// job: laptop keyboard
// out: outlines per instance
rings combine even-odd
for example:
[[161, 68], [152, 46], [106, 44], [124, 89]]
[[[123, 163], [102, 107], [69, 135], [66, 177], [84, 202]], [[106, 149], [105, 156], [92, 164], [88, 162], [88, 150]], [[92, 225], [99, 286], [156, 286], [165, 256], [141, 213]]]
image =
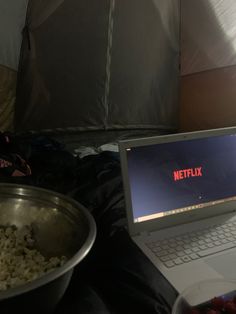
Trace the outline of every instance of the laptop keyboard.
[[157, 241], [153, 242], [145, 243], [151, 250], [166, 267], [171, 268], [204, 257], [229, 249], [236, 247], [236, 221], [227, 223], [189, 233], [179, 235], [175, 237]]

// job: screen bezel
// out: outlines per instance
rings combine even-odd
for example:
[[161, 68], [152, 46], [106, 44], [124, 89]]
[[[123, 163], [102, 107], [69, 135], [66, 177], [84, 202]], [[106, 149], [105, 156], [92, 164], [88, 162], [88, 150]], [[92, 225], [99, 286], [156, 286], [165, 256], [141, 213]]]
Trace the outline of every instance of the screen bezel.
[[147, 137], [136, 139], [123, 140], [119, 142], [119, 147], [121, 162], [121, 168], [123, 181], [123, 185], [125, 197], [125, 202], [128, 224], [129, 231], [132, 236], [143, 232], [149, 232], [180, 224], [202, 219], [209, 217], [231, 212], [236, 210], [236, 201], [231, 201], [210, 206], [204, 208], [200, 208], [189, 211], [179, 213], [173, 216], [171, 215], [147, 221], [135, 223], [132, 211], [131, 193], [128, 175], [128, 170], [127, 149], [131, 149], [135, 147], [146, 146], [158, 144], [199, 139], [210, 137], [229, 135], [236, 135], [236, 127], [230, 127], [226, 128], [222, 128], [183, 133]]

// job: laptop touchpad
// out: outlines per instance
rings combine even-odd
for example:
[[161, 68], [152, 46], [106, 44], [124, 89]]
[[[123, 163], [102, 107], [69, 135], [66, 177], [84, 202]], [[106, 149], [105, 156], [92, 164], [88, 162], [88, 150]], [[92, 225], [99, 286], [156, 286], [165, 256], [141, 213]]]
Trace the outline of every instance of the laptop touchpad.
[[236, 279], [236, 252], [232, 252], [234, 253], [229, 253], [218, 256], [216, 256], [209, 258], [205, 259], [205, 262], [211, 267], [227, 279]]

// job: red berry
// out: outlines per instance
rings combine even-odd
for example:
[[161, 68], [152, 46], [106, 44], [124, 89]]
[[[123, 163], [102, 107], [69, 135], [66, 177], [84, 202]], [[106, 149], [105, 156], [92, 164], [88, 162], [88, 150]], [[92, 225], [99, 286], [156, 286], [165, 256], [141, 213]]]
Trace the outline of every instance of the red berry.
[[223, 298], [221, 297], [214, 297], [211, 301], [212, 308], [215, 309], [222, 310], [224, 307], [224, 303], [225, 303]]
[[212, 309], [208, 309], [210, 310], [207, 310], [206, 314], [219, 314], [222, 313], [218, 310]]

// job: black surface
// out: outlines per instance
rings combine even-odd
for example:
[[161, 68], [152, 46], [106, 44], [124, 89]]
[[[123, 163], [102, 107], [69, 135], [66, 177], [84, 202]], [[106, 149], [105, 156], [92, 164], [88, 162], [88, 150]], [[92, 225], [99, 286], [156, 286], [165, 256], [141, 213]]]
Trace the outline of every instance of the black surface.
[[131, 240], [125, 230], [120, 230], [105, 242], [102, 243], [98, 241], [89, 255], [76, 269], [71, 283], [65, 295], [56, 312], [58, 314], [71, 313], [115, 313], [115, 314], [128, 313], [167, 314], [171, 312], [171, 308], [175, 300], [177, 295], [175, 291]]

